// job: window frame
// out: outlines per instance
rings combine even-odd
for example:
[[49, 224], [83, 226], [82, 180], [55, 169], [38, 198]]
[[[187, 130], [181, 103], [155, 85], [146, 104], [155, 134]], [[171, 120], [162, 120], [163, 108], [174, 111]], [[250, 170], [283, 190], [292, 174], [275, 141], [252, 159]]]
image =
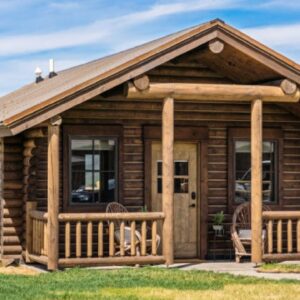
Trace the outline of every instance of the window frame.
[[[228, 203], [229, 209], [232, 213], [239, 204], [243, 203], [235, 201], [235, 177], [236, 173], [235, 156], [235, 141], [251, 141], [249, 128], [229, 128], [228, 131]], [[275, 156], [275, 182], [274, 184], [275, 188], [274, 192], [275, 196], [275, 202], [266, 202], [265, 204], [269, 206], [276, 207], [282, 207], [282, 174], [281, 170], [282, 166], [282, 160], [283, 138], [283, 132], [280, 128], [276, 129], [270, 128], [263, 128], [263, 141], [275, 142], [276, 147]]]
[[115, 202], [121, 202], [122, 196], [122, 168], [121, 170], [122, 162], [122, 157], [121, 153], [123, 148], [122, 144], [122, 127], [117, 125], [66, 125], [63, 128], [63, 172], [64, 176], [63, 181], [63, 210], [67, 212], [104, 212], [108, 202], [86, 203], [71, 203], [71, 182], [72, 178], [71, 161], [72, 154], [71, 143], [72, 139], [111, 139], [116, 141], [115, 156], [115, 179], [116, 183], [115, 198]]

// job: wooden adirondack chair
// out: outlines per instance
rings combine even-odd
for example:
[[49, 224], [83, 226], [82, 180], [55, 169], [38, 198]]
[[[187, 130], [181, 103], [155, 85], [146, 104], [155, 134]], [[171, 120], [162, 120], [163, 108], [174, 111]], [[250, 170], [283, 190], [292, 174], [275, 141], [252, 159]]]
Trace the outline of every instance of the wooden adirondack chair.
[[[121, 204], [117, 202], [112, 202], [107, 205], [106, 212], [109, 213], [127, 213], [128, 211], [126, 207], [125, 207]], [[124, 244], [125, 252], [130, 252], [131, 247], [130, 242], [131, 244], [131, 229], [129, 225], [130, 224], [125, 224], [125, 235]], [[120, 222], [116, 220], [115, 240], [119, 247], [120, 241]], [[135, 232], [137, 243], [135, 246], [136, 248], [136, 252], [137, 254], [141, 253], [139, 248], [141, 240], [141, 235], [140, 233], [137, 229]], [[157, 235], [156, 238], [156, 243], [158, 249], [160, 242], [160, 240], [161, 240], [159, 235]], [[151, 247], [152, 243], [152, 241], [147, 239], [146, 244], [146, 248]]]
[[[241, 257], [246, 256], [251, 256], [251, 252], [247, 251], [246, 250], [245, 246], [251, 246], [251, 206], [249, 201], [238, 206], [235, 211], [233, 215], [232, 223], [231, 228], [231, 238], [233, 242], [233, 246], [235, 250], [235, 254], [236, 262], [240, 263]], [[263, 225], [263, 232], [262, 236], [263, 242], [263, 250], [264, 252], [266, 237], [266, 231]], [[263, 205], [263, 211], [269, 210], [268, 206]]]

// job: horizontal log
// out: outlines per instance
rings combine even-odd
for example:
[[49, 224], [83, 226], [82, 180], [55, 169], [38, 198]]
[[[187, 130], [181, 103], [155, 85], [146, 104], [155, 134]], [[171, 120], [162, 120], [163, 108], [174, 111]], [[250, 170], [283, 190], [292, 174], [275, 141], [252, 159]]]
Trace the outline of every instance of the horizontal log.
[[300, 258], [300, 253], [288, 253], [284, 254], [284, 253], [282, 254], [267, 254], [263, 255], [263, 260], [266, 261], [270, 262], [275, 261], [282, 261], [299, 260]]
[[[159, 68], [149, 71], [149, 75], [152, 76], [166, 76], [171, 77], [169, 76], [176, 77], [181, 77], [179, 78], [186, 77], [209, 78], [221, 78], [225, 77], [214, 72], [209, 69], [205, 69], [193, 68], [187, 69], [172, 67], [159, 67]], [[141, 91], [144, 89], [138, 89]], [[149, 86], [148, 84], [147, 89]]]
[[39, 264], [47, 265], [48, 263], [48, 257], [46, 256], [41, 256], [43, 255], [39, 256], [39, 255], [28, 254], [29, 259], [34, 262], [41, 263]]
[[149, 87], [150, 81], [148, 76], [146, 75], [141, 75], [143, 76], [139, 76], [133, 79], [133, 83], [138, 90], [145, 90]]
[[46, 129], [44, 128], [35, 128], [25, 131], [24, 136], [27, 138], [41, 138], [46, 136]]
[[161, 264], [165, 262], [165, 260], [163, 256], [135, 256], [133, 257], [111, 257], [89, 258], [65, 258], [59, 259], [58, 263], [60, 267], [85, 266], [98, 265], [124, 265], [147, 264]]
[[27, 139], [29, 140], [25, 140], [23, 144], [24, 148], [35, 148], [36, 146], [35, 140], [33, 139]]
[[34, 219], [47, 221], [48, 215], [48, 213], [46, 212], [34, 210], [30, 212], [30, 217]]
[[3, 249], [4, 254], [14, 254], [21, 253], [22, 249], [23, 248], [19, 245], [5, 245], [4, 244]]
[[299, 88], [296, 93], [292, 95], [286, 95], [280, 87], [272, 86], [246, 85], [222, 84], [202, 84], [160, 83], [151, 83], [149, 87], [146, 91], [139, 91], [130, 81], [127, 85], [126, 94], [127, 98], [132, 99], [163, 99], [167, 97], [171, 97], [177, 100], [190, 100], [206, 101], [210, 100], [235, 102], [233, 101], [251, 101], [254, 99], [260, 99], [265, 102], [272, 102], [276, 103], [281, 102], [285, 103], [294, 102], [298, 102], [300, 97]]
[[223, 51], [224, 47], [224, 43], [220, 40], [216, 39], [217, 40], [213, 40], [209, 42], [209, 48], [212, 53], [217, 54], [221, 53]]
[[263, 218], [267, 220], [271, 220], [286, 219], [300, 219], [300, 211], [264, 211], [263, 214]]
[[137, 213], [63, 213], [59, 214], [59, 221], [107, 221], [120, 220], [129, 221], [133, 220], [137, 221], [150, 220], [155, 220], [164, 219], [164, 213], [160, 212], [153, 212], [141, 213], [135, 212]]

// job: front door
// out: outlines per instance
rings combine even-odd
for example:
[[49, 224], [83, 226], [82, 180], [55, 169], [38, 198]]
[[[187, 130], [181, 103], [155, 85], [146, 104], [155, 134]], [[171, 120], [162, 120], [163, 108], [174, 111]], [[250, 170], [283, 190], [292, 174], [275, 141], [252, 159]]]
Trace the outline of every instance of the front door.
[[[175, 258], [193, 258], [197, 256], [197, 210], [198, 205], [197, 176], [197, 144], [189, 143], [175, 143], [174, 146], [174, 243], [174, 251]], [[151, 168], [152, 178], [151, 194], [152, 200], [152, 211], [162, 211], [162, 154], [161, 143], [152, 143], [152, 164]]]

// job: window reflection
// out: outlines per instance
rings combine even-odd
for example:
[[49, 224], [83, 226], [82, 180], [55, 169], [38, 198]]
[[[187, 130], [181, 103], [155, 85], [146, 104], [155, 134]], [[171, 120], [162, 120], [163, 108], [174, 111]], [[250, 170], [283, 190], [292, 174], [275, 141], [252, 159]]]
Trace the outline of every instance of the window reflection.
[[[235, 149], [235, 202], [241, 202], [250, 201], [251, 197], [251, 156], [250, 141], [235, 141], [234, 145]], [[276, 202], [276, 196], [274, 192], [275, 188], [276, 168], [276, 142], [272, 141], [264, 141], [263, 144], [263, 158], [262, 156], [263, 164], [263, 187], [262, 185], [263, 193], [263, 202]]]
[[104, 139], [71, 139], [71, 146], [71, 203], [87, 203], [108, 202], [115, 201], [116, 187], [116, 172], [115, 168], [116, 152], [116, 141], [113, 139]]
[[[174, 163], [174, 193], [188, 193], [189, 191], [189, 180], [188, 161], [186, 160], [175, 160]], [[157, 161], [157, 193], [162, 193], [162, 161]]]

